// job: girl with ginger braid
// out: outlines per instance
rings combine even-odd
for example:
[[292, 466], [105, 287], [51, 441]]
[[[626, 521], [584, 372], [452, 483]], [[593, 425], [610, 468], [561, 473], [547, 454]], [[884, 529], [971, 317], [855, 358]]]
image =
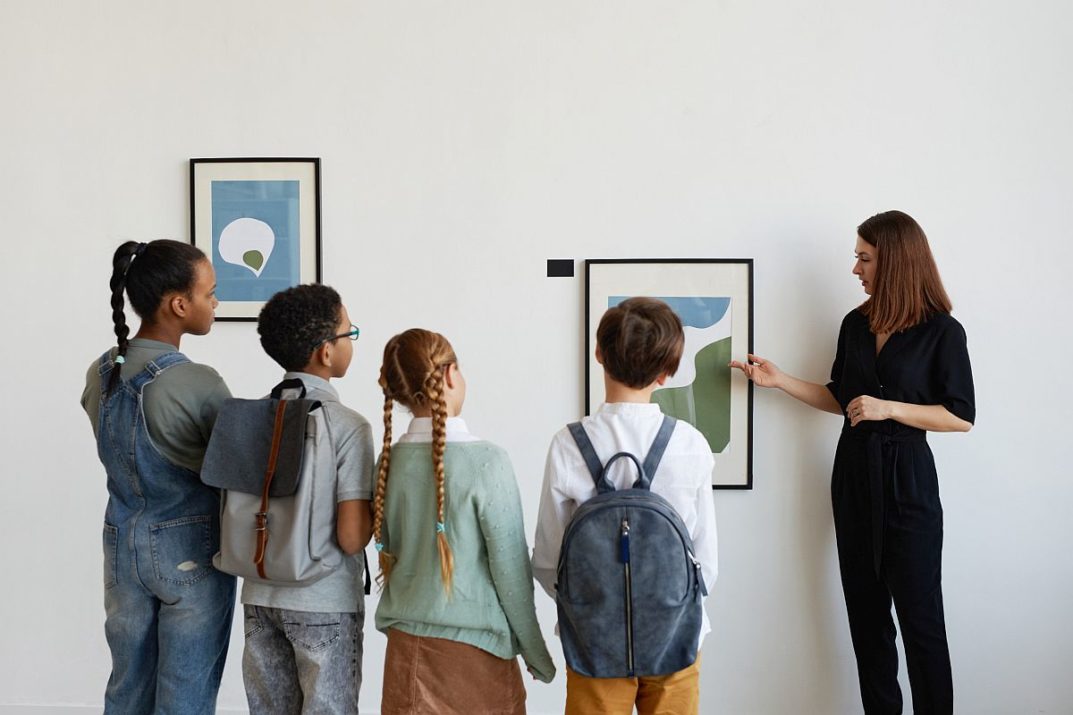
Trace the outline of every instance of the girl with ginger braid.
[[[379, 383], [385, 394], [384, 417], [385, 431], [374, 499], [373, 537], [379, 556], [382, 592], [376, 615], [376, 627], [388, 637], [381, 711], [384, 715], [420, 712], [463, 713], [525, 713], [525, 691], [515, 656], [521, 654], [534, 678], [549, 683], [556, 673], [535, 618], [532, 579], [520, 500], [509, 458], [501, 448], [471, 435], [459, 415], [467, 388], [452, 347], [441, 334], [413, 328], [392, 338], [386, 345]], [[392, 446], [392, 409], [397, 402], [414, 414], [406, 433]]]

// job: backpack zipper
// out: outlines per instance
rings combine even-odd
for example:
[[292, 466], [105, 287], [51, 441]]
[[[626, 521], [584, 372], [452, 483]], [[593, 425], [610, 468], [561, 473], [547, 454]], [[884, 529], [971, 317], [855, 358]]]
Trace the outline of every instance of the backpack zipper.
[[634, 659], [632, 613], [632, 595], [629, 534], [630, 530], [628, 519], [624, 517], [621, 524], [620, 547], [620, 557], [624, 564], [626, 626], [627, 662], [629, 675], [632, 677], [634, 673]]
[[696, 590], [699, 586], [699, 589], [705, 597], [708, 595], [703, 579], [701, 564], [694, 554], [687, 549], [686, 552], [689, 559], [692, 563], [694, 570], [694, 576], [696, 580], [694, 587]]

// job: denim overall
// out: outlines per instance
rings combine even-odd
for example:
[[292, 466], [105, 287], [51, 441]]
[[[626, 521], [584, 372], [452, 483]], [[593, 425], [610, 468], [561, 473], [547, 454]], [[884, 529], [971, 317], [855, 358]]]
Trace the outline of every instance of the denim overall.
[[101, 395], [97, 452], [107, 471], [109, 496], [103, 533], [106, 636], [112, 655], [112, 670], [105, 694], [105, 713], [126, 714], [158, 713], [197, 714], [213, 713], [229, 641], [235, 597], [235, 578], [213, 569], [212, 558], [219, 544], [219, 498], [215, 491], [203, 485], [195, 472], [169, 462], [152, 443], [144, 420], [143, 389], [165, 370], [190, 361], [177, 351], [157, 357], [135, 376], [119, 383], [110, 395], [104, 394], [112, 369], [118, 369], [108, 352], [100, 360]]

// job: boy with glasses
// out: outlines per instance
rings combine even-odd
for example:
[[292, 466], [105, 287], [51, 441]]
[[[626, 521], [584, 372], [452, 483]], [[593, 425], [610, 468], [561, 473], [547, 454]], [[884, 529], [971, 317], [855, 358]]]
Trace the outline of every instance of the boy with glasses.
[[258, 330], [264, 351], [286, 371], [284, 379], [299, 379], [306, 389], [306, 398], [321, 401], [335, 452], [336, 474], [326, 473], [323, 488], [335, 491], [337, 506], [335, 532], [340, 549], [346, 554], [340, 569], [309, 585], [280, 586], [244, 581], [240, 599], [244, 606], [246, 640], [242, 670], [249, 706], [253, 713], [357, 713], [360, 687], [364, 613], [363, 574], [365, 570], [363, 549], [370, 539], [374, 454], [371, 426], [360, 414], [342, 405], [329, 380], [345, 376], [353, 355], [353, 343], [359, 335], [336, 291], [321, 284], [295, 286], [276, 294], [266, 304], [259, 315]]

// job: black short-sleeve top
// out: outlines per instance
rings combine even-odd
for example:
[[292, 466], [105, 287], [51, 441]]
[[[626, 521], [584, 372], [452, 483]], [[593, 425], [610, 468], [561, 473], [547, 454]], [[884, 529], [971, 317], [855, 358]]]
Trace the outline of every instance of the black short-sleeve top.
[[868, 395], [881, 399], [923, 405], [941, 404], [956, 416], [970, 423], [975, 422], [975, 395], [965, 331], [959, 322], [948, 314], [938, 313], [908, 329], [891, 334], [879, 354], [875, 353], [876, 335], [871, 331], [867, 317], [857, 308], [843, 318], [830, 380], [827, 386], [844, 410], [850, 401], [861, 395]]

